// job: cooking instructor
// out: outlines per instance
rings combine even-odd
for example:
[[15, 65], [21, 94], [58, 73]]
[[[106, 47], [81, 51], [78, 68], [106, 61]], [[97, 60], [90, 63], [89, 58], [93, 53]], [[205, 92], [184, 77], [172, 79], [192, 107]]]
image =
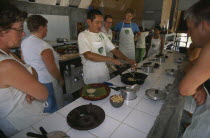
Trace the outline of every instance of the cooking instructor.
[[[137, 63], [133, 60], [128, 58], [124, 55], [118, 50], [115, 47], [107, 36], [102, 32], [101, 33], [101, 28], [103, 24], [103, 17], [102, 13], [98, 10], [90, 10], [87, 15], [87, 19], [88, 29], [80, 33], [78, 37], [79, 51], [82, 60], [84, 76], [83, 75], [85, 84], [97, 83], [101, 83], [110, 79], [109, 72], [107, 67], [106, 62], [110, 62], [110, 64], [122, 65], [120, 64], [122, 63], [118, 60], [121, 59], [127, 62], [132, 65], [134, 65]], [[110, 51], [119, 59], [115, 59], [111, 57], [106, 57], [106, 53]]]

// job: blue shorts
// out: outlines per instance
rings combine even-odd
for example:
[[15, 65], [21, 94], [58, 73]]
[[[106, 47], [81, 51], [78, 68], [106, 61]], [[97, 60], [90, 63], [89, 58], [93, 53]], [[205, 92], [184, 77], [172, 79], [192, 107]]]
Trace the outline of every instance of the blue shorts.
[[44, 108], [44, 113], [52, 113], [58, 110], [57, 103], [56, 105], [56, 100], [53, 86], [52, 82], [50, 83], [43, 83], [43, 85], [45, 85], [47, 87], [48, 91], [48, 99], [47, 100], [48, 106]]

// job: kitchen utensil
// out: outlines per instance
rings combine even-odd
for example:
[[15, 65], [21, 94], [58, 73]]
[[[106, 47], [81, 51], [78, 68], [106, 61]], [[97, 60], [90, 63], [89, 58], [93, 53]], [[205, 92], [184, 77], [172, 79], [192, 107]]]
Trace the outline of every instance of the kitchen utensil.
[[134, 73], [129, 71], [129, 69], [124, 67], [122, 64], [121, 67], [125, 69], [127, 71], [134, 77]]
[[156, 101], [157, 100], [161, 100], [165, 99], [167, 95], [164, 91], [157, 89], [148, 89], [147, 91], [146, 89], [145, 95], [146, 93], [147, 97], [151, 99]]
[[111, 99], [115, 96], [122, 96], [120, 95], [114, 95], [110, 97], [110, 102], [113, 107], [118, 108], [122, 106], [124, 102], [124, 98], [120, 97], [122, 98], [122, 101], [114, 101]]
[[165, 92], [168, 94], [172, 88], [174, 86], [171, 84], [169, 84], [165, 86]]
[[165, 70], [167, 75], [170, 76], [175, 77], [176, 75], [177, 70], [173, 69], [167, 69]]
[[165, 57], [159, 57], [158, 56], [157, 61], [161, 63], [165, 62]]
[[89, 130], [97, 127], [103, 122], [105, 118], [105, 114], [104, 110], [100, 107], [96, 105], [94, 105], [90, 103], [90, 104], [80, 106], [70, 111], [70, 112], [67, 116], [67, 124], [71, 127], [77, 130]]
[[179, 59], [175, 59], [175, 62], [178, 63], [182, 63], [182, 58], [177, 58]]
[[42, 134], [32, 133], [34, 132], [28, 132], [26, 135], [30, 137], [43, 138], [70, 138], [65, 132], [61, 131], [55, 131], [48, 133], [47, 133], [43, 127], [41, 127], [39, 128]]
[[[109, 86], [105, 84], [101, 83], [97, 83], [93, 84], [89, 84], [84, 86], [80, 91], [80, 93], [81, 97], [87, 100], [95, 101], [96, 100], [100, 100], [105, 98], [109, 95], [111, 90]], [[87, 89], [93, 89], [96, 91], [92, 94], [87, 94]], [[102, 93], [104, 94], [101, 94]]]
[[155, 55], [156, 58], [163, 57], [167, 59], [168, 57], [168, 56], [163, 54], [162, 54]]
[[122, 73], [121, 71], [117, 71], [119, 70], [113, 65], [110, 66], [113, 70], [118, 72], [121, 77]]
[[121, 90], [121, 93], [124, 99], [128, 100], [132, 100], [136, 98], [137, 97], [136, 92], [139, 90], [140, 86], [136, 84], [131, 86], [130, 86], [125, 89]]
[[144, 72], [149, 73], [153, 73], [154, 71], [154, 66], [152, 65], [146, 65], [148, 66], [143, 66], [137, 69], [142, 69]]
[[148, 59], [148, 61], [152, 61], [153, 62], [157, 61], [157, 58], [151, 58], [153, 59]]
[[154, 64], [154, 68], [159, 68], [160, 64], [156, 63]]
[[139, 84], [139, 85], [143, 84], [148, 75], [142, 73], [136, 72], [134, 78], [133, 77], [130, 73], [126, 73], [121, 75], [121, 82], [123, 82], [125, 84], [130, 85]]
[[147, 62], [142, 64], [144, 65], [142, 66], [154, 65], [154, 63], [152, 62]]
[[[118, 86], [108, 82], [103, 82], [104, 84], [108, 85], [109, 87], [117, 91], [122, 89], [126, 89], [126, 86]], [[112, 86], [115, 86], [115, 87], [112, 87]], [[110, 86], [111, 86], [111, 87]]]

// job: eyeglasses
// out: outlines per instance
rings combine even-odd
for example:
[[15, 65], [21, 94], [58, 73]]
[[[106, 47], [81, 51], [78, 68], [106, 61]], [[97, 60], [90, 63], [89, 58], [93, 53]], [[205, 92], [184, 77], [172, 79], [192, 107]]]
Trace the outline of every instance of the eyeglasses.
[[106, 21], [107, 23], [112, 24], [112, 22]]
[[19, 28], [10, 28], [8, 29], [14, 30], [21, 34], [23, 33], [24, 29], [22, 28], [17, 29]]

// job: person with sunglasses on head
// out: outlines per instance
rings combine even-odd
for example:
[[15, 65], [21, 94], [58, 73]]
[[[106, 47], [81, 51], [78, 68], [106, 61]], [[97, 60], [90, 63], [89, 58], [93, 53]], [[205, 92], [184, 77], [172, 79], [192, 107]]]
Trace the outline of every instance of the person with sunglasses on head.
[[6, 2], [7, 3], [0, 2], [0, 129], [9, 137], [22, 130], [26, 128], [45, 117], [47, 114], [43, 113], [44, 107], [43, 102], [37, 100], [46, 100], [48, 96], [47, 89], [44, 85], [37, 81], [37, 74], [34, 69], [30, 66], [26, 64], [19, 58], [17, 56], [10, 52], [10, 49], [19, 47], [23, 36], [25, 36], [23, 29], [23, 22], [27, 17], [27, 13], [19, 10], [14, 6]]
[[[52, 113], [56, 111], [63, 106], [62, 93], [62, 87], [64, 84], [64, 80], [62, 76], [61, 75], [59, 68], [59, 56], [49, 44], [43, 40], [47, 35], [48, 29], [47, 23], [48, 23], [47, 19], [40, 15], [32, 15], [28, 17], [27, 22], [27, 26], [31, 34], [30, 36], [23, 40], [21, 44], [22, 56], [25, 62], [30, 65], [37, 71], [38, 75], [38, 80], [48, 88], [48, 92], [49, 96], [47, 101], [48, 105], [45, 107], [44, 112], [48, 113]], [[57, 96], [57, 100], [56, 102], [56, 98]]]
[[197, 106], [192, 118], [191, 124], [188, 126], [184, 133], [183, 138], [209, 138], [210, 134], [210, 98], [209, 94], [210, 90], [210, 61], [209, 63], [210, 55], [210, 0], [201, 0], [188, 9], [185, 14], [185, 18], [187, 23], [188, 30], [188, 34], [191, 38], [194, 45], [198, 47], [202, 48], [200, 53], [198, 57], [193, 65], [185, 75], [182, 79], [179, 85], [179, 91], [181, 95], [188, 96], [193, 96], [197, 104]]
[[114, 31], [117, 32], [119, 32], [119, 50], [126, 56], [131, 59], [135, 60], [135, 47], [134, 38], [137, 38], [140, 34], [140, 32], [137, 24], [131, 21], [135, 17], [136, 11], [134, 9], [128, 8], [125, 12], [124, 21], [122, 21], [116, 24]]
[[[136, 63], [134, 60], [128, 58], [124, 55], [118, 50], [115, 47], [107, 36], [102, 32], [101, 33], [101, 28], [103, 24], [103, 17], [102, 13], [98, 10], [90, 10], [87, 15], [87, 19], [88, 29], [80, 33], [78, 37], [79, 52], [82, 60], [84, 76], [83, 75], [85, 84], [97, 83], [101, 83], [109, 80], [110, 79], [109, 72], [107, 67], [106, 62], [110, 62], [110, 64], [122, 65], [120, 64], [122, 63], [118, 60], [120, 59], [125, 60], [125, 61], [132, 65]], [[119, 59], [115, 59], [107, 56], [107, 52], [109, 52], [109, 51], [113, 54]]]

